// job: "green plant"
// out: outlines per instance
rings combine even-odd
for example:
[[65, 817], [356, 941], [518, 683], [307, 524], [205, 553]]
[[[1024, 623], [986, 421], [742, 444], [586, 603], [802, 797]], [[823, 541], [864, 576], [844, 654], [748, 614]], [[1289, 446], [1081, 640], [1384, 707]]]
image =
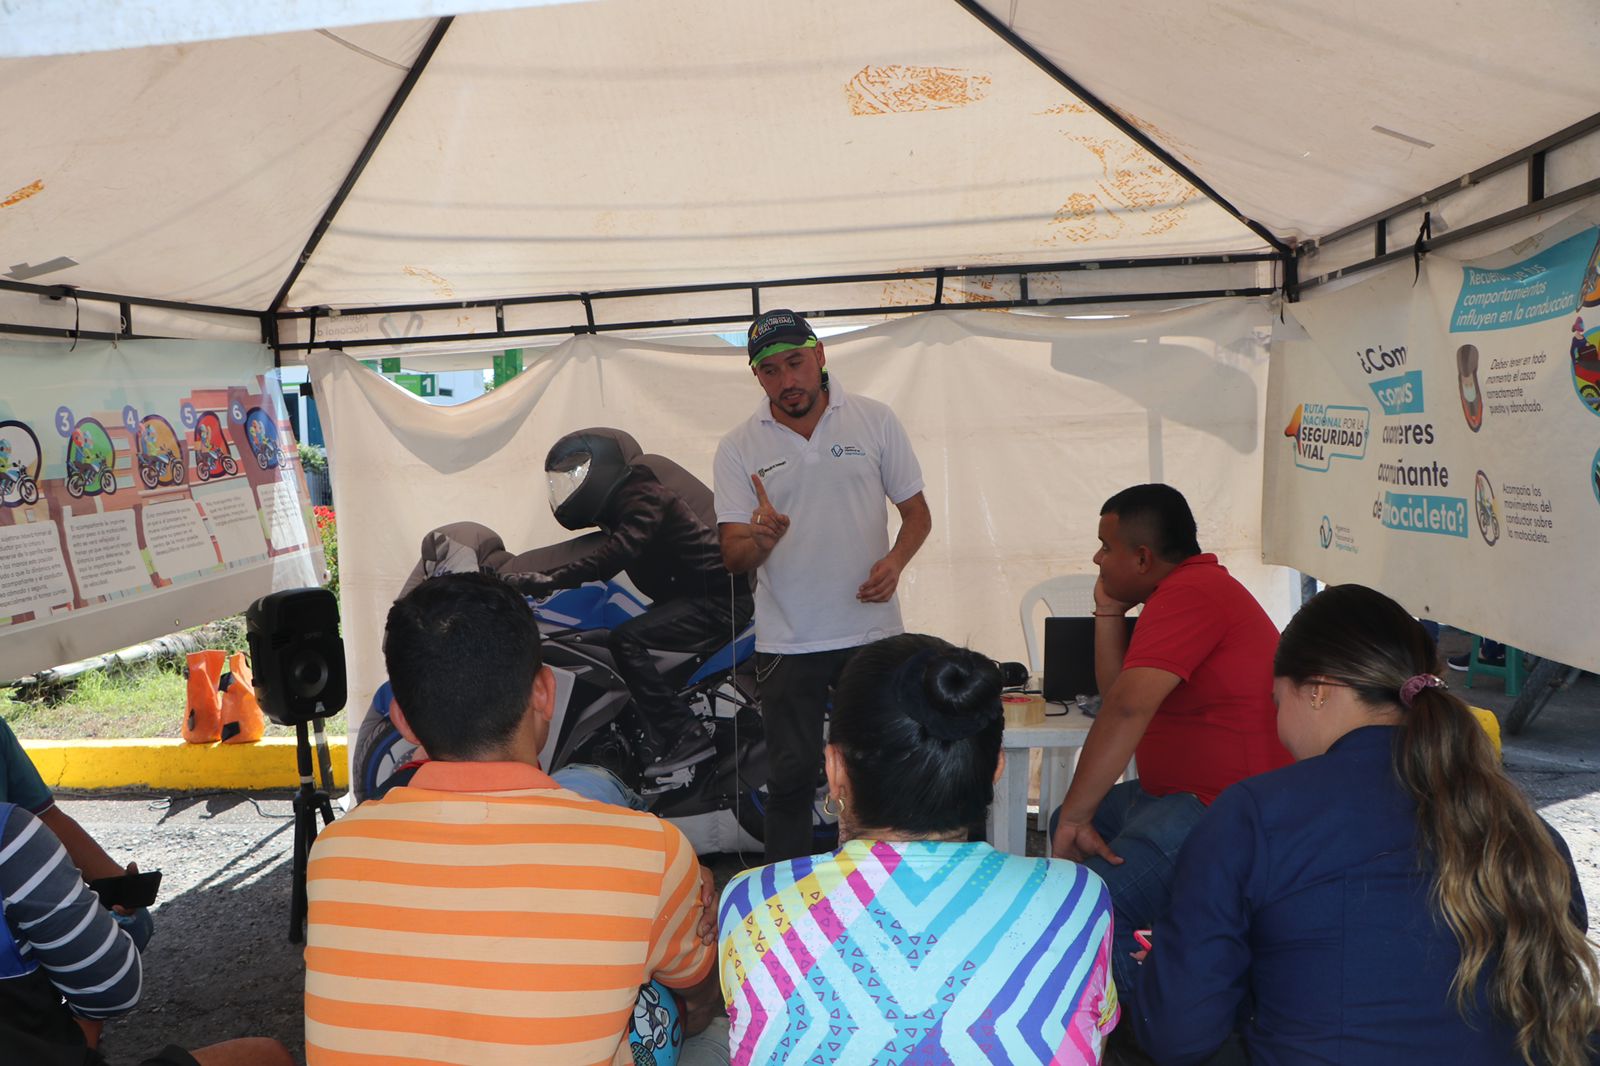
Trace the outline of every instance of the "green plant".
[[302, 442], [297, 445], [298, 456], [303, 469], [317, 473], [326, 474], [328, 467], [325, 449]]

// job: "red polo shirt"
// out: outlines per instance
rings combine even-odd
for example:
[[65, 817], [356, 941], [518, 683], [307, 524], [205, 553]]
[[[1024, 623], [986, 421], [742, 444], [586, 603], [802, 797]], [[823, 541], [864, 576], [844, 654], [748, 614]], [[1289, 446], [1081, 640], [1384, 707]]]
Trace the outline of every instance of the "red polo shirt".
[[1138, 619], [1122, 668], [1149, 667], [1168, 671], [1181, 679], [1152, 718], [1135, 752], [1142, 788], [1155, 796], [1190, 791], [1208, 805], [1223, 789], [1244, 778], [1286, 765], [1293, 760], [1278, 738], [1272, 691], [1272, 661], [1278, 639], [1276, 628], [1253, 596], [1208, 553], [1185, 560], [1157, 586]]

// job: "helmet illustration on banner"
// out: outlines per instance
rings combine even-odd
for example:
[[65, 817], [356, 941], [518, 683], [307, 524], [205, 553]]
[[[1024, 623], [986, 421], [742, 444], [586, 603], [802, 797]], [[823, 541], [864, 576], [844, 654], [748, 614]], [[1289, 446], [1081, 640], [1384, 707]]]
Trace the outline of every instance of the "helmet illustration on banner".
[[607, 503], [631, 472], [630, 464], [643, 453], [632, 436], [618, 429], [597, 427], [572, 432], [558, 440], [549, 451], [544, 465], [551, 509], [557, 520], [568, 530], [578, 530], [597, 525]]
[[1456, 356], [1458, 371], [1458, 385], [1464, 417], [1469, 428], [1476, 433], [1481, 429], [1484, 415], [1484, 403], [1477, 376], [1479, 361], [1479, 351], [1474, 344], [1463, 344], [1458, 349]]

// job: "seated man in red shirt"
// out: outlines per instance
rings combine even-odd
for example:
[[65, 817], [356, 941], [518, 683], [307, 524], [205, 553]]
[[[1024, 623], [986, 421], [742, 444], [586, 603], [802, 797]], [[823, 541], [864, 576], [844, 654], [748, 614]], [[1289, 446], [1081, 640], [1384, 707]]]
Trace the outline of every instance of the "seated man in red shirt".
[[[1279, 633], [1250, 593], [1198, 545], [1195, 520], [1184, 496], [1168, 485], [1150, 484], [1128, 488], [1108, 499], [1101, 509], [1095, 595], [1095, 674], [1104, 702], [1089, 732], [1067, 795], [1052, 819], [1052, 855], [1084, 863], [1107, 882], [1115, 910], [1113, 966], [1120, 995], [1134, 991], [1133, 930], [1149, 928], [1165, 911], [1178, 850], [1206, 807], [1226, 786], [1293, 761], [1278, 737], [1272, 690], [1272, 661]], [[1124, 617], [1138, 602], [1145, 605], [1130, 641]], [[1115, 785], [1135, 754], [1139, 779]]]

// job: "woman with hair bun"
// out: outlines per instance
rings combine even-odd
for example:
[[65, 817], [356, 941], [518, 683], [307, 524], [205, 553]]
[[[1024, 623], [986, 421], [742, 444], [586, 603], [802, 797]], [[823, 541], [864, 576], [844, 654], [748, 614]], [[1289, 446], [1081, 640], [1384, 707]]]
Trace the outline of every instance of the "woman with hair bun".
[[1389, 597], [1357, 584], [1332, 587], [1308, 601], [1284, 631], [1273, 662], [1280, 737], [1298, 762], [1229, 787], [1210, 807], [1179, 855], [1169, 915], [1155, 927], [1153, 946], [1139, 976], [1135, 1029], [1142, 1048], [1161, 1064], [1199, 1063], [1239, 1027], [1253, 1063], [1538, 1064], [1573, 1066], [1594, 1061], [1600, 975], [1588, 944], [1586, 908], [1566, 845], [1503, 773], [1485, 731], [1436, 675], [1437, 649], [1420, 624]]
[[931, 636], [908, 634], [880, 640], [853, 655], [835, 691], [826, 758], [830, 810], [837, 806], [842, 844], [834, 853], [795, 859], [740, 874], [725, 889], [720, 910], [722, 987], [729, 1010], [731, 1062], [1095, 1063], [1119, 1012], [1110, 973], [1111, 904], [1102, 880], [1085, 868], [1066, 861], [1009, 855], [967, 838], [967, 828], [983, 819], [1003, 765], [1001, 681], [995, 662]]

